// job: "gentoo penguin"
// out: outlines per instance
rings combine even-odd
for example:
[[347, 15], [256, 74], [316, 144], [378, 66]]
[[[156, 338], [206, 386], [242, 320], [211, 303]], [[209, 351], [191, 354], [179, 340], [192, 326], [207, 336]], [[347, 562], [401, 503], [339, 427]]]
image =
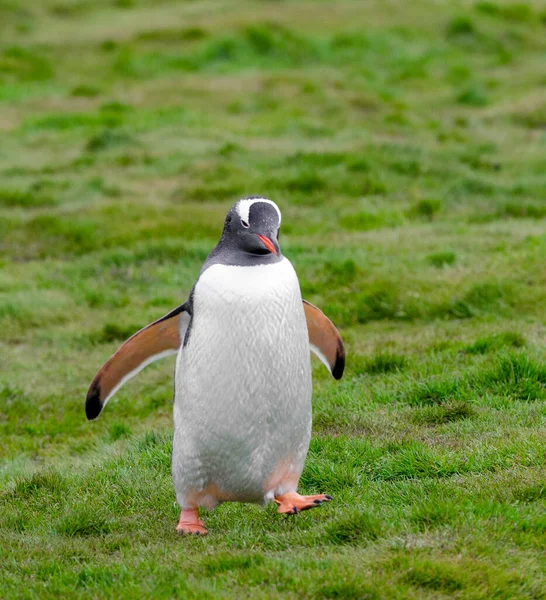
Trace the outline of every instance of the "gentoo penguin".
[[297, 488], [311, 438], [311, 402], [312, 390], [310, 350], [326, 365], [335, 379], [340, 379], [344, 371], [345, 354], [341, 337], [331, 321], [316, 307], [302, 299], [298, 279], [291, 262], [281, 254], [278, 238], [282, 215], [275, 203], [262, 197], [248, 197], [237, 202], [228, 212], [220, 241], [207, 258], [187, 301], [129, 338], [97, 373], [87, 393], [86, 414], [88, 419], [96, 419], [106, 403], [122, 385], [149, 364], [167, 355], [176, 354], [172, 475], [181, 514], [177, 531], [183, 534], [207, 534], [204, 524], [198, 517], [199, 506], [211, 510], [221, 502], [276, 502], [279, 513], [294, 514], [333, 499], [325, 494], [299, 496]]

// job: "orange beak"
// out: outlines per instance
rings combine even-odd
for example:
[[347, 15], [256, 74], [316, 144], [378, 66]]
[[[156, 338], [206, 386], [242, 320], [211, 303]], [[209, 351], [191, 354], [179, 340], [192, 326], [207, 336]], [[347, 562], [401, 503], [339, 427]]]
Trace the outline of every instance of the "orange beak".
[[272, 241], [268, 238], [259, 234], [256, 234], [257, 236], [264, 245], [271, 253], [276, 254], [277, 254], [277, 251]]

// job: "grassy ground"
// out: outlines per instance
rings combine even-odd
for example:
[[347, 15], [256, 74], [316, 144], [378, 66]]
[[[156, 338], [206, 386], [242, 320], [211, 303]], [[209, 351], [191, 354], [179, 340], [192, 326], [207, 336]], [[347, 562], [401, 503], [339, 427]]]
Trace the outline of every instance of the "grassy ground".
[[[0, 0], [0, 597], [362, 598], [546, 598], [545, 338], [546, 302], [546, 3], [540, 2], [341, 0], [334, 2], [244, 1], [46, 0], [41, 3]], [[85, 391], [95, 371], [125, 337], [184, 301], [233, 201], [249, 193], [267, 194], [283, 209], [282, 248], [297, 268], [305, 298], [323, 308], [341, 329], [349, 353], [345, 379], [336, 385], [315, 360], [314, 435], [302, 482], [303, 491], [332, 493], [335, 502], [294, 518], [278, 518], [273, 508], [225, 504], [207, 517], [208, 539], [179, 539], [174, 532], [177, 510], [169, 472], [173, 360], [151, 367], [117, 394], [98, 422], [87, 423], [83, 411]]]

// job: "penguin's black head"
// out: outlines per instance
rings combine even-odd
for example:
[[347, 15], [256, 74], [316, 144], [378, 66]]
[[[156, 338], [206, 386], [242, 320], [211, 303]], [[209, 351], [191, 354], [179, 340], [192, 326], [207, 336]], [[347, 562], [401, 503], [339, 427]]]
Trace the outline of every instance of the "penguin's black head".
[[260, 197], [248, 197], [237, 202], [229, 211], [225, 220], [222, 241], [227, 244], [251, 255], [264, 256], [272, 254], [277, 256], [281, 255], [278, 238], [281, 222], [281, 214], [276, 204], [270, 200]]

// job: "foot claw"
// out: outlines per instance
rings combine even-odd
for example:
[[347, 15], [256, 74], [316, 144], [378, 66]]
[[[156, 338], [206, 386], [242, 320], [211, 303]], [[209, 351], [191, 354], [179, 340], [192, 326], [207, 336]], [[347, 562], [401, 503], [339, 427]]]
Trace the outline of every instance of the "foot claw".
[[206, 529], [197, 525], [186, 525], [182, 526], [178, 526], [176, 529], [177, 533], [182, 536], [189, 535], [204, 536], [208, 533]]
[[318, 506], [325, 502], [331, 501], [333, 497], [323, 494], [311, 496], [302, 496], [294, 492], [289, 492], [276, 497], [275, 500], [278, 506], [278, 513], [285, 514], [296, 514], [302, 511], [310, 509]]

